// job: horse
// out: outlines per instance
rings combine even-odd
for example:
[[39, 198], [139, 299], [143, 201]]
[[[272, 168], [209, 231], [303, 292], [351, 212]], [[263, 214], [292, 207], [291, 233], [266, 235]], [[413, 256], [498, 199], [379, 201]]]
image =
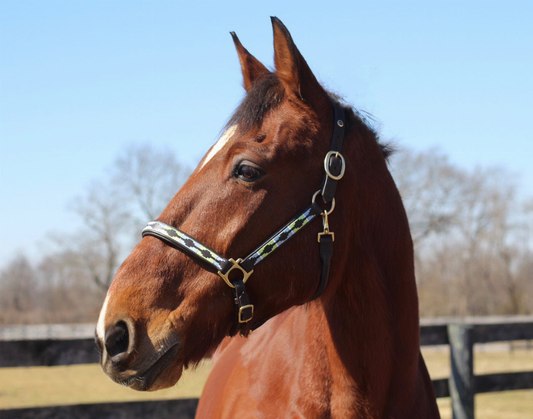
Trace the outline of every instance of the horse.
[[389, 151], [362, 115], [320, 85], [282, 22], [272, 17], [275, 68], [271, 71], [248, 51], [232, 31], [246, 94], [227, 124], [224, 131], [156, 221], [149, 222], [140, 241], [120, 267], [107, 293], [96, 327], [95, 338], [101, 352], [101, 367], [114, 381], [142, 392], [172, 387], [180, 378], [184, 369], [196, 366], [203, 358], [212, 357], [213, 366], [197, 408], [196, 418], [439, 418], [434, 392], [419, 346], [419, 318], [412, 243], [407, 217], [398, 191], [387, 167]]

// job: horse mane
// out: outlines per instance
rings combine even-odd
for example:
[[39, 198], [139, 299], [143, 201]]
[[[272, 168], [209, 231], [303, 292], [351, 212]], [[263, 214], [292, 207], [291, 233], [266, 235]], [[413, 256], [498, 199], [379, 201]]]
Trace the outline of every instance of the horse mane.
[[[278, 76], [274, 73], [270, 73], [255, 81], [252, 87], [247, 93], [226, 124], [225, 129], [237, 124], [246, 132], [255, 127], [260, 126], [264, 118], [270, 110], [274, 110], [281, 104], [286, 95], [285, 88]], [[348, 131], [352, 128], [364, 129], [371, 137], [373, 137], [380, 147], [384, 158], [388, 160], [395, 150], [391, 143], [384, 143], [380, 141], [377, 132], [373, 127], [374, 119], [372, 115], [366, 112], [358, 110], [346, 103], [341, 96], [328, 91], [328, 95], [334, 100], [342, 104], [345, 109], [347, 118], [346, 127]]]

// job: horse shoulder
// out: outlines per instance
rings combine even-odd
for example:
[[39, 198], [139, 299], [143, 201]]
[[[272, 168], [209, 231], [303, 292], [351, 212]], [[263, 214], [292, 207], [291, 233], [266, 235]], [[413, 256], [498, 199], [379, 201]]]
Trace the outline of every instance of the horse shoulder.
[[[309, 377], [316, 374], [311, 356], [308, 352], [309, 348], [304, 335], [307, 315], [305, 308], [297, 306], [273, 318], [247, 338], [239, 336], [224, 341], [213, 357], [213, 368], [204, 389], [197, 411], [196, 419], [209, 418], [250, 418], [250, 412], [256, 412], [254, 417], [263, 418], [280, 418], [280, 411], [292, 417], [318, 417], [316, 403], [321, 400], [319, 395], [315, 400], [304, 400], [302, 394], [309, 394], [306, 387], [316, 382]], [[312, 389], [315, 396], [322, 385]], [[324, 401], [321, 405], [327, 408], [328, 402]]]

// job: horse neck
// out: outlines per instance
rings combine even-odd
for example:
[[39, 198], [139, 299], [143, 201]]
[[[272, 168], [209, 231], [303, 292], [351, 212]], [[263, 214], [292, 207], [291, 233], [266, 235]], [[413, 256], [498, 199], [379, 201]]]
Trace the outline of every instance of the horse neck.
[[372, 387], [372, 394], [381, 400], [368, 401], [369, 405], [385, 406], [389, 390], [398, 377], [402, 376], [405, 387], [416, 380], [419, 351], [418, 303], [414, 275], [412, 243], [406, 215], [397, 189], [387, 168], [379, 146], [369, 132], [363, 128], [347, 138], [346, 160], [356, 166], [346, 171], [348, 178], [340, 181], [348, 186], [339, 185], [337, 203], [338, 219], [332, 219], [333, 231], [337, 230], [329, 287], [318, 304], [327, 323], [330, 336], [330, 362], [336, 373], [352, 381], [360, 393]]

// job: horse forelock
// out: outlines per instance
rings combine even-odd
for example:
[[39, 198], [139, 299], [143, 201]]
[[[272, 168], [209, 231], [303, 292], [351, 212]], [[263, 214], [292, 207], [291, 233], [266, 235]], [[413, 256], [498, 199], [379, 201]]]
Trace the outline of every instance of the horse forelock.
[[238, 125], [245, 132], [262, 123], [263, 119], [269, 111], [273, 110], [279, 107], [286, 95], [284, 86], [276, 74], [270, 73], [255, 82], [251, 90], [246, 95], [233, 114], [226, 125], [226, 129], [234, 125]]

